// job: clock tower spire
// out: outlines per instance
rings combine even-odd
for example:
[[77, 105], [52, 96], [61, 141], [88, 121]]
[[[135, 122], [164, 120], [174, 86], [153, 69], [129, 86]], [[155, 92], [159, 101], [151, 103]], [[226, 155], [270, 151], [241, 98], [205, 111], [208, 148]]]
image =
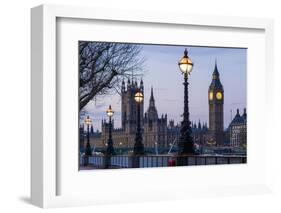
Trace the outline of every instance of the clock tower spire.
[[224, 141], [224, 137], [223, 112], [224, 96], [224, 92], [223, 87], [220, 80], [220, 75], [217, 66], [217, 61], [215, 61], [215, 65], [214, 70], [212, 76], [212, 80], [208, 90], [209, 110], [209, 134], [213, 141], [215, 141], [217, 146], [222, 145], [223, 145]]

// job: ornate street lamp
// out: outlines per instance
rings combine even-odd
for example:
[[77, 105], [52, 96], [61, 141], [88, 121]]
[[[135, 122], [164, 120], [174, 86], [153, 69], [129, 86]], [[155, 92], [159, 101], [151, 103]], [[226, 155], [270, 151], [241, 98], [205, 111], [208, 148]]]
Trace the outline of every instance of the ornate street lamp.
[[135, 95], [134, 98], [137, 104], [137, 130], [135, 139], [134, 150], [134, 154], [136, 155], [140, 155], [144, 153], [144, 146], [142, 142], [142, 137], [140, 121], [141, 117], [140, 114], [140, 110], [141, 104], [143, 101], [144, 97], [141, 91], [139, 90], [138, 90]]
[[121, 142], [119, 142], [119, 153], [122, 154], [122, 147], [123, 143]]
[[85, 118], [85, 123], [87, 127], [87, 141], [85, 151], [85, 155], [87, 156], [91, 156], [92, 154], [92, 152], [90, 144], [90, 126], [92, 125], [92, 121], [90, 117], [88, 115], [86, 119]]
[[90, 126], [92, 125], [92, 121], [89, 116], [87, 116], [84, 122], [85, 122], [85, 123], [87, 127], [87, 141], [86, 146], [84, 152], [85, 153], [84, 158], [84, 166], [87, 166], [89, 163], [89, 156], [93, 155], [92, 154], [92, 152], [90, 144]]
[[191, 72], [193, 67], [193, 63], [192, 62], [188, 56], [188, 52], [185, 48], [184, 55], [178, 63], [178, 65], [181, 71], [184, 76], [184, 84], [183, 82], [184, 88], [184, 109], [183, 120], [181, 123], [180, 135], [178, 147], [179, 147], [178, 153], [181, 154], [194, 154], [194, 144], [191, 135], [192, 130], [190, 125], [191, 123], [189, 119], [189, 108], [188, 103], [189, 105], [188, 98], [188, 76]]
[[114, 113], [114, 112], [111, 107], [111, 106], [110, 104], [108, 109], [107, 109], [106, 113], [109, 118], [109, 136], [107, 145], [107, 149], [106, 153], [109, 155], [113, 155], [114, 154], [114, 150], [112, 136], [112, 121], [111, 119]]

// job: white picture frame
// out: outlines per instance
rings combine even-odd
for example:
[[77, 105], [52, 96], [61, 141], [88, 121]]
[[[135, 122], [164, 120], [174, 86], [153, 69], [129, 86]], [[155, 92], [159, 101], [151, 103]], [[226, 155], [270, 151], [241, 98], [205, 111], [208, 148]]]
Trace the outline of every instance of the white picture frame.
[[[187, 186], [179, 187], [170, 185], [164, 189], [159, 188], [160, 182], [154, 189], [151, 185], [153, 191], [148, 195], [141, 192], [129, 190], [121, 193], [132, 193], [128, 196], [121, 196], [117, 193], [97, 194], [92, 196], [86, 195], [58, 195], [58, 175], [60, 167], [56, 164], [59, 158], [57, 148], [57, 90], [59, 82], [57, 80], [57, 53], [57, 20], [61, 18], [73, 20], [76, 19], [82, 20], [117, 21], [122, 24], [127, 22], [140, 23], [152, 23], [156, 26], [166, 26], [167, 28], [175, 26], [196, 26], [200, 27], [204, 30], [205, 28], [234, 30], [257, 30], [263, 33], [264, 49], [264, 58], [262, 71], [267, 77], [259, 80], [264, 81], [265, 86], [262, 90], [266, 99], [266, 103], [262, 103], [262, 107], [266, 107], [267, 111], [263, 118], [266, 119], [265, 137], [266, 141], [264, 145], [267, 150], [270, 150], [270, 131], [268, 125], [273, 117], [273, 111], [272, 109], [273, 101], [270, 91], [273, 87], [273, 25], [273, 21], [269, 19], [264, 19], [233, 17], [222, 17], [184, 14], [162, 13], [156, 13], [145, 11], [128, 11], [116, 10], [105, 8], [91, 8], [68, 6], [43, 5], [31, 9], [31, 24], [32, 28], [31, 33], [31, 51], [32, 61], [31, 65], [32, 81], [31, 96], [32, 100], [31, 107], [31, 141], [31, 199], [32, 203], [43, 208], [54, 207], [98, 204], [102, 203], [133, 202], [145, 200], [158, 200], [178, 198], [185, 198], [197, 196], [210, 196], [217, 195], [263, 193], [270, 191], [271, 183], [270, 151], [265, 152], [262, 158], [266, 164], [260, 170], [265, 176], [252, 184], [247, 181], [244, 183], [212, 185], [209, 188], [205, 186], [201, 187], [195, 185], [194, 187]], [[177, 168], [171, 173], [182, 175], [186, 172], [185, 168]], [[158, 170], [157, 173], [165, 175], [168, 170]], [[253, 81], [250, 74], [248, 81]], [[127, 173], [123, 173], [126, 178]], [[242, 169], [247, 170], [246, 166]], [[251, 146], [248, 151], [251, 152]], [[105, 175], [108, 175], [109, 170]]]

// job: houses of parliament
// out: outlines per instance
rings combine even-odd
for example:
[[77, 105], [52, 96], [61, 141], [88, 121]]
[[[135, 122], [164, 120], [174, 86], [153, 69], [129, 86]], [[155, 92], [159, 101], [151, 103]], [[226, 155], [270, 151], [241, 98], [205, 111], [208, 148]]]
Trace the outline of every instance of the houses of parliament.
[[[224, 131], [224, 91], [223, 86], [220, 80], [220, 76], [216, 62], [212, 76], [211, 83], [208, 90], [209, 118], [209, 128], [206, 122], [191, 123], [193, 142], [199, 145], [212, 146], [223, 146], [227, 143], [231, 144], [231, 139], [236, 140], [234, 144], [238, 146], [242, 143], [246, 143], [246, 138], [242, 137], [237, 141], [238, 136], [232, 134], [239, 134], [237, 126], [242, 126], [241, 131], [245, 133], [246, 131], [246, 110], [240, 120], [236, 116], [235, 121], [230, 124], [228, 128]], [[140, 121], [142, 129], [143, 143], [145, 148], [151, 148], [156, 146], [160, 148], [167, 148], [176, 142], [176, 144], [180, 134], [180, 124], [175, 124], [171, 118], [168, 122], [167, 114], [160, 114], [157, 109], [157, 99], [153, 93], [153, 88], [151, 88], [148, 108], [144, 110], [144, 101], [142, 102], [140, 107], [141, 117]], [[144, 94], [144, 83], [141, 79], [139, 83], [133, 80], [128, 80], [126, 84], [123, 79], [121, 87], [121, 128], [114, 128], [114, 120], [112, 123], [112, 136], [114, 147], [119, 148], [132, 148], [134, 147], [137, 124], [137, 106], [134, 97], [135, 93], [140, 89]], [[101, 126], [101, 132], [94, 132], [93, 128], [91, 128], [90, 135], [90, 141], [91, 147], [100, 148], [106, 148], [109, 132], [109, 123], [102, 119]], [[80, 148], [84, 141], [84, 127], [80, 126]], [[241, 120], [241, 125], [236, 122]], [[235, 127], [235, 131], [231, 130]]]

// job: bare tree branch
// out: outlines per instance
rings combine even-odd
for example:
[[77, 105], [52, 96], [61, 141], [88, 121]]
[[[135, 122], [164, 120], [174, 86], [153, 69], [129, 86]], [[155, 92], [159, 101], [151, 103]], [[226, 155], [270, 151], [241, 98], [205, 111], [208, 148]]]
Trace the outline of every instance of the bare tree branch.
[[80, 103], [80, 110], [84, 108], [88, 103], [99, 95], [109, 94], [111, 92], [116, 93], [120, 92], [121, 78], [128, 78], [133, 72], [135, 77], [142, 75], [144, 59], [140, 55], [142, 47], [138, 45], [106, 42], [95, 42], [79, 41], [79, 73], [80, 77], [79, 84], [80, 95], [79, 99]]

